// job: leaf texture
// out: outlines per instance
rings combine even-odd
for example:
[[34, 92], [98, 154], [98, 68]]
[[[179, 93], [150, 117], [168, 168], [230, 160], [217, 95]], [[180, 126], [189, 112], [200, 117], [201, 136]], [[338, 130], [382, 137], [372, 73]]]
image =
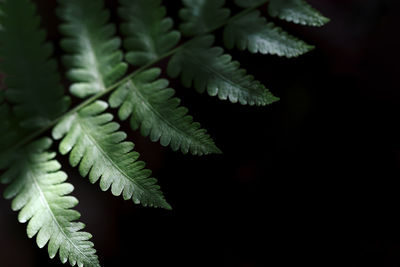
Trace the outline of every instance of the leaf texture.
[[126, 37], [124, 40], [124, 46], [127, 51], [126, 56], [126, 60], [131, 64], [135, 66], [142, 66], [152, 61], [157, 59], [177, 45], [180, 39], [180, 34], [178, 31], [172, 30], [173, 24], [172, 18], [166, 17], [166, 8], [161, 5], [162, 0], [138, 0], [134, 1], [128, 0], [120, 0], [121, 7], [118, 10], [119, 15], [125, 21], [121, 25], [121, 32]]
[[243, 8], [248, 8], [257, 6], [267, 2], [267, 0], [235, 0], [235, 4]]
[[[60, 84], [56, 61], [50, 58], [52, 51], [52, 47], [50, 43], [45, 42], [46, 34], [44, 30], [39, 29], [40, 20], [36, 13], [35, 5], [30, 0], [8, 0], [0, 2], [0, 43], [0, 68], [6, 75], [5, 81], [8, 87], [5, 95], [7, 100], [13, 104], [13, 112], [23, 128], [35, 129], [49, 125], [54, 119], [67, 110], [70, 102], [68, 97], [64, 96], [63, 89]], [[21, 23], [21, 18], [24, 18], [24, 23]]]
[[330, 20], [324, 16], [318, 11], [312, 7], [304, 0], [270, 0], [270, 5], [269, 3], [268, 10], [269, 14], [273, 17], [277, 17], [284, 20], [298, 24], [313, 26], [322, 26]]
[[117, 122], [112, 122], [113, 116], [108, 113], [104, 113], [108, 106], [104, 101], [97, 101], [78, 112], [63, 119], [53, 130], [53, 137], [57, 140], [62, 138], [59, 148], [60, 152], [64, 155], [70, 153], [70, 163], [74, 167], [79, 165], [79, 172], [84, 177], [88, 176], [90, 181], [94, 183], [100, 180], [100, 188], [105, 191], [111, 188], [112, 194], [116, 196], [122, 195], [125, 200], [132, 199], [136, 203], [141, 203], [145, 206], [151, 206], [169, 209], [171, 208], [165, 200], [155, 179], [150, 177], [151, 171], [144, 169], [145, 164], [141, 161], [137, 161], [139, 154], [133, 151], [134, 143], [124, 141], [126, 138], [126, 134], [118, 130], [120, 126]]
[[111, 107], [115, 108], [119, 107], [119, 117], [123, 120], [130, 118], [132, 128], [136, 130], [140, 127], [142, 135], [147, 136], [154, 142], [159, 140], [164, 147], [170, 145], [174, 151], [180, 149], [185, 154], [190, 152], [195, 155], [200, 155], [212, 153], [221, 153], [205, 130], [200, 128], [200, 124], [193, 121], [192, 117], [187, 115], [188, 111], [185, 107], [179, 106], [180, 100], [174, 97], [175, 92], [172, 88], [167, 88], [169, 83], [166, 79], [158, 79], [162, 71], [157, 68], [153, 68], [142, 73], [118, 88], [110, 97], [110, 103]]
[[258, 105], [257, 106], [271, 104], [279, 99], [274, 96], [259, 82], [255, 80], [253, 76], [247, 75], [245, 70], [240, 68], [240, 64], [236, 61], [232, 61], [231, 55], [223, 54], [223, 49], [219, 47], [212, 47], [214, 40], [214, 36], [209, 35], [195, 39], [192, 43], [181, 50], [172, 57], [168, 65], [168, 73], [171, 77], [175, 78], [181, 75], [182, 84], [186, 87], [191, 87], [193, 83], [196, 90], [201, 93], [206, 90], [212, 96], [217, 96], [222, 100], [229, 99], [232, 103], [240, 102], [241, 104]]
[[89, 1], [75, 0], [58, 0], [59, 4], [58, 15], [63, 23], [58, 27], [64, 37], [61, 42], [61, 46], [68, 53], [63, 58], [64, 65], [68, 68], [67, 76], [73, 83], [70, 90], [73, 95], [82, 98], [104, 91], [119, 79], [126, 73], [127, 67], [126, 63], [122, 63], [123, 53], [119, 50], [121, 43], [120, 37], [115, 37], [116, 29], [115, 25], [108, 23], [110, 15], [108, 11], [103, 8], [103, 0], [93, 0]]
[[215, 29], [221, 25], [229, 18], [230, 14], [230, 10], [223, 7], [225, 3], [225, 0], [182, 0], [185, 7], [181, 9], [179, 13], [181, 18], [184, 22], [180, 25], [180, 29], [184, 36], [193, 36], [203, 34]]
[[272, 23], [267, 23], [267, 20], [260, 16], [260, 11], [254, 11], [232, 21], [225, 27], [224, 34], [224, 43], [227, 48], [231, 49], [236, 45], [241, 51], [246, 49], [253, 53], [270, 54], [289, 57], [296, 57], [311, 50], [313, 46], [308, 45], [304, 42], [290, 35]]
[[70, 183], [65, 183], [67, 176], [64, 172], [60, 171], [60, 165], [55, 159], [55, 153], [47, 152], [52, 142], [49, 138], [43, 138], [16, 152], [15, 160], [10, 168], [2, 175], [0, 179], [2, 183], [11, 183], [5, 190], [4, 195], [6, 199], [13, 199], [12, 204], [12, 210], [19, 211], [18, 220], [22, 223], [28, 223], [27, 228], [27, 233], [30, 239], [36, 235], [36, 243], [41, 249], [48, 243], [48, 251], [50, 258], [54, 258], [58, 251], [60, 259], [64, 263], [69, 261], [72, 266], [76, 265], [88, 267], [95, 267], [100, 266], [93, 247], [93, 243], [89, 241], [91, 234], [80, 231], [86, 226], [82, 223], [74, 222], [80, 218], [79, 212], [71, 209], [77, 205], [78, 200], [71, 196], [67, 196], [73, 191], [73, 187]]

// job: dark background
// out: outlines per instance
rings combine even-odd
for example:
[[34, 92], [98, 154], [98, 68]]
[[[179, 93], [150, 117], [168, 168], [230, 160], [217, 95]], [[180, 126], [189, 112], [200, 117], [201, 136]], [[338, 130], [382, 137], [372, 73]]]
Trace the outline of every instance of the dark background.
[[[310, 3], [332, 20], [323, 28], [305, 27], [279, 22], [287, 30], [317, 47], [314, 51], [295, 59], [256, 55], [245, 52], [229, 51], [252, 74], [269, 87], [282, 101], [267, 107], [251, 107], [227, 103], [182, 87], [174, 80], [172, 85], [190, 112], [210, 133], [224, 154], [204, 157], [185, 156], [151, 142], [124, 126], [161, 185], [173, 211], [144, 208], [102, 192], [69, 167], [64, 157], [60, 159], [76, 188], [74, 194], [81, 201], [77, 208], [82, 214], [82, 220], [91, 234], [103, 266], [214, 266], [245, 267], [306, 265], [319, 266], [400, 266], [400, 223], [398, 216], [400, 209], [399, 179], [400, 141], [397, 127], [400, 104], [399, 77], [400, 47], [398, 15], [400, 3], [396, 0], [309, 0]], [[26, 238], [25, 225], [16, 223], [16, 213], [11, 211], [9, 201], [0, 201], [0, 266], [11, 267], [62, 266], [58, 261], [49, 261], [46, 249], [39, 250], [33, 240]], [[58, 41], [53, 1], [37, 1], [51, 41]], [[167, 11], [176, 19], [178, 2], [170, 2]], [[108, 1], [108, 7], [116, 8], [115, 1]], [[57, 56], [61, 53], [56, 47]]]

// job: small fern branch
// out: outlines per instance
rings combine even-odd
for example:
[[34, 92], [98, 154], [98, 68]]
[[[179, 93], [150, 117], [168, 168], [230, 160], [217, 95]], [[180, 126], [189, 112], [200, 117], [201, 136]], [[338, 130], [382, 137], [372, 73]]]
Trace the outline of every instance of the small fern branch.
[[1, 183], [11, 183], [4, 192], [5, 199], [13, 199], [12, 204], [12, 209], [19, 212], [18, 220], [22, 223], [29, 222], [27, 226], [27, 233], [30, 239], [36, 235], [36, 243], [42, 249], [48, 242], [48, 251], [50, 258], [54, 258], [59, 251], [60, 260], [64, 263], [69, 261], [72, 266], [76, 265], [88, 267], [100, 267], [95, 249], [93, 249], [93, 243], [89, 241], [91, 234], [80, 231], [84, 228], [84, 224], [75, 222], [81, 216], [78, 212], [71, 209], [76, 206], [78, 202], [76, 198], [67, 195], [73, 191], [73, 186], [65, 182], [67, 175], [60, 171], [60, 164], [54, 158], [56, 153], [51, 153], [47, 151], [51, 145], [52, 141], [48, 137], [35, 142], [25, 148], [14, 153], [14, 161], [9, 169], [0, 178]]
[[[135, 70], [109, 87], [105, 90], [94, 95], [88, 98], [79, 104], [63, 115], [58, 117], [52, 121], [46, 126], [44, 126], [40, 129], [34, 131], [30, 134], [24, 137], [18, 142], [13, 145], [8, 151], [12, 151], [21, 147], [34, 140], [40, 136], [47, 131], [50, 130], [63, 119], [75, 113], [99, 99], [108, 94], [133, 78], [142, 72], [146, 70], [161, 61], [173, 55], [195, 42], [195, 40], [191, 39], [170, 51], [165, 53], [158, 58]], [[261, 5], [257, 5], [245, 9], [229, 19], [214, 27], [214, 28], [207, 32], [208, 33], [215, 31], [223, 27], [230, 22], [239, 18], [258, 8]]]
[[159, 141], [164, 146], [171, 145], [171, 148], [175, 151], [179, 149], [184, 153], [190, 153], [199, 155], [213, 153], [221, 153], [204, 129], [200, 129], [200, 124], [194, 122], [191, 116], [187, 115], [188, 110], [183, 107], [179, 107], [180, 100], [172, 96], [175, 94], [174, 89], [168, 88], [168, 80], [158, 78], [162, 70], [154, 68], [143, 72], [116, 90], [110, 97], [110, 105], [114, 108], [120, 107], [119, 112], [120, 119], [124, 120], [131, 116], [131, 125], [134, 130], [141, 128], [141, 133], [145, 136], [149, 136], [152, 141]]
[[100, 188], [105, 191], [111, 188], [112, 194], [116, 196], [122, 195], [125, 200], [131, 199], [136, 203], [141, 203], [145, 206], [151, 206], [172, 209], [165, 200], [154, 178], [150, 178], [151, 171], [144, 168], [144, 162], [137, 160], [140, 154], [132, 151], [134, 147], [134, 143], [123, 141], [127, 138], [125, 133], [118, 131], [119, 127], [118, 123], [112, 122], [113, 116], [108, 113], [104, 113], [108, 106], [104, 101], [98, 101], [65, 118], [53, 129], [53, 137], [57, 140], [62, 138], [59, 148], [60, 152], [64, 155], [70, 152], [70, 163], [74, 167], [79, 165], [79, 172], [84, 177], [88, 176], [90, 181], [94, 183], [100, 180]]

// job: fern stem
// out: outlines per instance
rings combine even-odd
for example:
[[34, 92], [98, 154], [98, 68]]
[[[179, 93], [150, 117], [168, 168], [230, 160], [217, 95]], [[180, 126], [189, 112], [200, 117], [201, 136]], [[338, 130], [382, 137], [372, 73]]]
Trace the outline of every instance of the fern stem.
[[[79, 104], [73, 108], [63, 115], [55, 119], [46, 126], [34, 132], [21, 140], [8, 150], [13, 151], [19, 148], [32, 141], [43, 134], [51, 129], [59, 122], [64, 118], [73, 114], [92, 103], [98, 99], [108, 94], [143, 71], [149, 68], [164, 59], [173, 55], [179, 51], [192, 43], [196, 38], [195, 37], [178, 46], [172, 50], [164, 54], [158, 58], [135, 70], [105, 90], [100, 92], [84, 101]], [[250, 8], [245, 9], [238, 13], [219, 25], [204, 33], [202, 35], [206, 35], [211, 33], [225, 26], [231, 22], [249, 13], [265, 4], [266, 3], [262, 3]]]

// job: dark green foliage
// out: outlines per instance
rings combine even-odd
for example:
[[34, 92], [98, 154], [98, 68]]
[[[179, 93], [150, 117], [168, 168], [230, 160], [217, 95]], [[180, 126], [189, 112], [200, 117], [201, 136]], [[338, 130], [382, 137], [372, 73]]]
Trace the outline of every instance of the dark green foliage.
[[327, 23], [329, 19], [325, 17], [319, 12], [313, 8], [304, 0], [270, 0], [270, 3], [268, 7], [268, 10], [271, 16], [276, 17], [291, 22], [305, 25], [314, 26], [322, 26]]
[[[263, 106], [279, 100], [268, 89], [249, 74], [220, 47], [214, 46], [214, 32], [219, 29], [223, 30], [224, 44], [228, 49], [236, 48], [256, 53], [293, 57], [300, 55], [314, 48], [269, 22], [255, 9], [266, 7], [270, 16], [305, 25], [320, 26], [329, 21], [303, 0], [235, 0], [237, 6], [247, 8], [233, 16], [223, 0], [182, 0], [182, 9], [178, 12], [182, 22], [177, 31], [161, 0], [119, 0], [118, 14], [121, 24], [117, 26], [110, 21], [110, 11], [105, 8], [103, 0], [58, 0], [57, 14], [60, 20], [59, 30], [62, 37], [60, 45], [63, 50], [62, 60], [66, 73], [61, 73], [52, 55], [53, 49], [40, 25], [40, 19], [31, 0], [0, 0], [0, 74], [5, 74], [6, 88], [0, 88], [0, 168], [4, 171], [0, 176], [0, 183], [9, 184], [4, 193], [5, 198], [12, 199], [12, 209], [19, 212], [18, 221], [27, 224], [28, 237], [36, 236], [37, 245], [41, 248], [47, 244], [50, 259], [59, 254], [61, 261], [80, 266], [100, 266], [90, 235], [83, 231], [84, 224], [76, 222], [81, 215], [73, 209], [79, 201], [70, 195], [74, 187], [66, 182], [67, 176], [61, 169], [60, 163], [55, 160], [56, 153], [48, 151], [53, 141], [45, 136], [51, 129], [53, 139], [60, 140], [58, 147], [61, 155], [69, 154], [70, 165], [78, 168], [81, 175], [93, 183], [99, 181], [100, 189], [144, 205], [171, 209], [150, 170], [145, 169], [145, 163], [139, 160], [139, 154], [133, 150], [134, 144], [126, 140], [129, 135], [119, 130], [120, 125], [107, 110], [109, 106], [118, 110], [118, 120], [129, 120], [133, 130], [139, 130], [152, 141], [186, 154], [201, 155], [221, 152], [207, 133], [188, 113], [188, 109], [181, 105], [167, 79], [161, 77], [162, 70], [152, 66], [164, 59], [168, 60], [167, 74], [173, 78], [180, 76], [183, 85], [234, 103]], [[68, 78], [70, 91], [75, 100], [86, 99], [68, 111], [70, 100], [60, 83], [61, 77]], [[128, 65], [125, 61], [138, 68], [126, 76]], [[108, 103], [99, 99], [107, 97]], [[118, 36], [118, 28], [122, 36]], [[185, 37], [181, 43], [181, 35]], [[122, 43], [126, 53], [121, 48]]]
[[[0, 26], [0, 38], [1, 42], [0, 49], [0, 68], [7, 76], [6, 81], [8, 88], [5, 94], [7, 100], [13, 104], [13, 108], [14, 114], [19, 120], [21, 127], [35, 129], [49, 125], [55, 119], [67, 110], [69, 103], [69, 98], [63, 96], [63, 90], [60, 84], [56, 61], [50, 58], [52, 51], [52, 45], [45, 42], [46, 34], [44, 30], [39, 30], [40, 19], [35, 13], [35, 7], [31, 1], [27, 0], [17, 0], [0, 2]], [[24, 22], [22, 26], [20, 18], [24, 18]]]
[[180, 39], [180, 34], [177, 30], [172, 30], [173, 24], [172, 18], [166, 17], [166, 8], [161, 5], [161, 0], [139, 0], [135, 1], [127, 0], [122, 0], [119, 10], [119, 15], [125, 22], [121, 24], [121, 31], [126, 38], [124, 40], [124, 46], [128, 52], [126, 54], [126, 60], [133, 65], [137, 66], [141, 66], [154, 60], [156, 60], [165, 53], [169, 51], [176, 46]]
[[267, 2], [267, 0], [235, 0], [235, 3], [239, 6], [243, 8], [247, 8], [256, 6]]
[[224, 42], [226, 47], [230, 49], [236, 47], [241, 50], [248, 50], [253, 53], [270, 54], [289, 57], [295, 57], [307, 52], [313, 47], [298, 39], [290, 35], [272, 23], [268, 23], [265, 18], [261, 16], [259, 11], [254, 11], [229, 23], [226, 27], [224, 33]]
[[236, 61], [232, 61], [231, 55], [223, 54], [223, 49], [219, 47], [212, 47], [214, 40], [213, 36], [207, 35], [196, 40], [174, 55], [169, 63], [168, 70], [168, 74], [174, 78], [181, 74], [183, 86], [190, 87], [193, 85], [198, 92], [203, 92], [206, 90], [212, 96], [217, 96], [223, 100], [229, 99], [232, 103], [240, 102], [241, 104], [258, 105], [264, 105], [271, 104], [279, 99], [274, 97], [262, 84], [254, 80], [253, 76], [247, 75], [245, 70], [239, 68], [240, 64]]
[[184, 22], [180, 25], [180, 29], [184, 36], [193, 36], [206, 33], [224, 24], [224, 23], [230, 14], [230, 9], [223, 8], [225, 0], [183, 0], [184, 8], [180, 10], [180, 17]]
[[164, 146], [171, 145], [171, 148], [175, 151], [179, 149], [184, 153], [190, 152], [195, 155], [200, 155], [212, 153], [221, 153], [204, 129], [200, 129], [200, 124], [193, 121], [192, 117], [187, 115], [188, 109], [179, 106], [180, 100], [173, 97], [175, 92], [172, 88], [167, 88], [169, 82], [165, 79], [158, 79], [161, 69], [151, 69], [144, 72], [121, 86], [111, 95], [110, 102], [111, 106], [115, 108], [120, 106], [119, 113], [120, 120], [126, 120], [130, 115], [132, 129], [137, 130], [140, 126], [141, 132], [144, 136], [150, 136], [151, 141], [159, 141]]

